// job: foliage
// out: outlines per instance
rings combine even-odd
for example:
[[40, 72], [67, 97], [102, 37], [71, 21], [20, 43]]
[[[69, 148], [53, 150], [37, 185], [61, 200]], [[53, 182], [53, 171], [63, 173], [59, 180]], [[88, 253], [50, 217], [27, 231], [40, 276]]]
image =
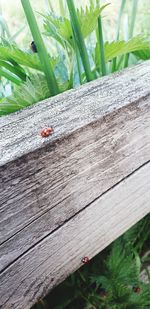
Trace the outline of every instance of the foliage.
[[[137, 56], [141, 49], [143, 53], [147, 52], [147, 50], [150, 50], [150, 41], [143, 36], [139, 35], [135, 37], [130, 39], [128, 42], [122, 40], [118, 41], [109, 42], [105, 42], [104, 48], [105, 56], [105, 61], [107, 62], [112, 60], [117, 57], [124, 55], [128, 53], [133, 53]], [[97, 43], [95, 50], [94, 60], [97, 68], [101, 67], [101, 64], [99, 56], [98, 56], [100, 52], [99, 50], [99, 46]]]
[[[34, 104], [35, 103], [43, 100], [51, 96], [51, 94], [47, 84], [47, 82], [43, 74], [37, 73], [38, 74], [34, 74], [30, 75], [30, 78], [27, 78], [26, 82], [19, 86], [14, 88], [13, 94], [4, 98], [0, 99], [0, 115], [3, 115], [11, 113]], [[67, 82], [59, 85], [61, 90], [61, 91], [65, 91], [69, 89], [69, 85]]]
[[24, 51], [19, 48], [14, 44], [8, 43], [9, 42], [5, 42], [0, 44], [0, 60], [8, 61], [8, 62], [12, 63], [16, 63], [26, 67], [41, 71], [42, 71], [41, 65], [37, 54], [34, 54], [29, 51]]
[[0, 115], [5, 115], [7, 110], [7, 114], [18, 110], [24, 107], [29, 106], [41, 100], [48, 98], [50, 94], [45, 78], [42, 74], [35, 74], [29, 77], [31, 79], [27, 78], [27, 81], [20, 86], [15, 88], [12, 95], [2, 99], [0, 102]]
[[[127, 0], [122, 0], [119, 15], [115, 41], [105, 41], [105, 33], [103, 33], [103, 28], [104, 20], [101, 15], [108, 4], [100, 6], [98, 1], [89, 0], [89, 5], [84, 8], [76, 8], [73, 0], [60, 1], [60, 10], [63, 16], [58, 16], [52, 11], [42, 15], [45, 32], [44, 30], [45, 37], [43, 38], [40, 32], [33, 12], [29, 1], [21, 0], [28, 23], [37, 49], [37, 54], [28, 49], [24, 50], [17, 46], [14, 40], [14, 36], [11, 35], [7, 25], [1, 17], [1, 24], [3, 37], [0, 44], [0, 74], [1, 78], [0, 82], [2, 91], [1, 94], [1, 105], [0, 116], [30, 105], [47, 97], [47, 93], [40, 92], [40, 95], [36, 95], [31, 99], [28, 94], [33, 83], [33, 76], [35, 76], [34, 87], [38, 90], [39, 82], [37, 76], [42, 76], [43, 82], [46, 81], [49, 89], [49, 96], [51, 96], [96, 78], [110, 73], [123, 68], [125, 64], [135, 64], [142, 60], [146, 60], [150, 58], [150, 43], [149, 38], [142, 35], [132, 37], [133, 34], [137, 9], [137, 2], [134, 0], [131, 18], [129, 21], [130, 39], [128, 40], [119, 39], [119, 31]], [[6, 79], [12, 91], [12, 96], [8, 98], [3, 98], [7, 94], [2, 84], [6, 84]], [[24, 97], [23, 103], [19, 95], [20, 87], [23, 89]], [[55, 57], [52, 56], [51, 44], [53, 44], [53, 54], [55, 50]], [[67, 13], [64, 4], [64, 2], [68, 7]], [[49, 7], [52, 8], [51, 1], [49, 1]]]
[[[47, 15], [43, 15], [44, 17], [44, 21], [45, 35], [52, 37], [57, 41], [65, 48], [67, 43], [70, 47], [74, 48], [73, 35], [73, 33], [70, 19], [66, 17], [59, 17], [55, 15], [55, 14], [51, 12], [51, 13]], [[96, 28], [97, 24], [97, 20], [99, 16], [102, 11], [106, 6], [98, 7], [99, 6], [94, 7], [94, 5], [89, 6], [91, 7], [86, 7], [85, 11], [82, 7], [79, 9], [77, 9], [77, 16], [82, 34], [84, 38], [88, 37]]]

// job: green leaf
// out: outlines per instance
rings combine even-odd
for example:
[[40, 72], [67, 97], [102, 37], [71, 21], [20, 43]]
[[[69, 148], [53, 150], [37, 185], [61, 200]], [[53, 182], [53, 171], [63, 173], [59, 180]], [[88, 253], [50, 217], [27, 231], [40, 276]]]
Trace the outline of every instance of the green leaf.
[[[20, 86], [16, 86], [14, 91], [12, 95], [8, 97], [4, 98], [0, 101], [0, 116], [9, 114], [34, 104], [45, 99], [50, 97], [51, 95], [44, 75], [42, 74], [32, 74], [27, 80], [27, 81]], [[68, 90], [70, 86], [69, 81], [65, 82], [62, 84], [58, 81], [61, 92]]]
[[97, 27], [97, 20], [102, 11], [108, 4], [107, 4], [100, 7], [96, 6], [95, 8], [92, 4], [89, 8], [87, 5], [85, 11], [81, 6], [81, 8], [77, 10], [77, 15], [81, 29], [82, 34], [84, 38], [85, 38], [93, 32]]
[[48, 14], [50, 15], [44, 16], [45, 20], [44, 21], [45, 35], [49, 36], [53, 38], [58, 42], [65, 48], [67, 43], [68, 44], [71, 46], [73, 46], [73, 38], [72, 29], [71, 25], [70, 20], [65, 17], [58, 17], [52, 13]]
[[144, 60], [149, 60], [150, 58], [150, 48], [147, 49], [139, 50], [132, 53], [139, 59]]
[[[41, 63], [40, 62], [37, 54], [33, 54], [27, 51], [23, 51], [23, 50], [18, 48], [15, 44], [0, 44], [0, 60], [4, 60], [9, 62], [12, 63], [16, 62], [17, 64], [31, 68], [37, 70], [42, 71]], [[53, 58], [50, 60], [53, 66], [53, 68], [56, 64], [57, 60]]]
[[[114, 58], [125, 54], [141, 50], [142, 49], [146, 50], [146, 49], [150, 48], [150, 42], [144, 37], [140, 35], [137, 36], [129, 40], [128, 42], [124, 41], [114, 41], [110, 43], [106, 42], [104, 46], [105, 52], [105, 60], [106, 62], [110, 61]], [[99, 51], [98, 44], [95, 49], [95, 59], [96, 67], [98, 67], [102, 64], [99, 61], [98, 53]]]
[[[45, 19], [44, 21], [45, 35], [50, 36], [52, 37], [64, 47], [66, 47], [66, 44], [68, 44], [74, 48], [73, 35], [72, 30], [71, 23], [69, 19], [65, 17], [59, 17], [54, 14], [55, 13], [51, 13], [47, 15], [42, 15]], [[86, 7], [86, 9], [81, 8], [77, 10], [77, 15], [83, 37], [85, 38], [95, 30], [97, 26], [97, 19], [101, 12], [108, 4], [107, 4], [103, 6], [99, 8], [100, 7], [94, 7], [92, 4], [90, 7]]]
[[0, 105], [0, 116], [8, 114], [14, 112], [23, 108], [31, 105], [37, 102], [47, 98], [51, 95], [48, 88], [46, 80], [44, 75], [40, 74], [35, 74], [37, 75], [34, 75], [23, 84], [20, 86], [16, 87], [12, 95], [1, 100]]

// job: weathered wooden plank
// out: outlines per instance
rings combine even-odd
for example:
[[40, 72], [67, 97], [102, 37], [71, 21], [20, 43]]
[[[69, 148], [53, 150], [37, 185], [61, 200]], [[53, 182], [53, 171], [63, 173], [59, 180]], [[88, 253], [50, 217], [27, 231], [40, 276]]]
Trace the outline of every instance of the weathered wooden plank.
[[[32, 151], [51, 143], [59, 138], [76, 130], [100, 118], [101, 116], [127, 105], [127, 104], [140, 99], [150, 94], [149, 86], [150, 80], [150, 61], [146, 61], [141, 64], [104, 78], [89, 83], [77, 89], [58, 95], [53, 98], [44, 101], [31, 107], [18, 112], [12, 115], [0, 118], [0, 165], [2, 165]], [[54, 134], [47, 140], [42, 140], [39, 135], [39, 131], [46, 126], [53, 126], [54, 130]]]
[[[71, 272], [81, 265], [79, 256], [86, 254], [88, 238], [92, 242], [92, 235], [98, 239], [98, 234], [92, 234], [91, 230], [94, 224], [98, 227], [97, 214], [102, 214], [100, 225], [95, 233], [100, 232], [102, 239], [99, 249], [97, 241], [90, 246], [89, 253], [91, 257], [149, 212], [148, 197], [150, 198], [149, 185], [150, 169], [148, 164], [142, 168], [150, 159], [150, 61], [139, 66], [88, 84], [80, 88], [58, 96], [15, 114], [0, 119], [0, 243], [0, 271], [1, 275], [0, 288], [2, 287], [3, 299], [0, 294], [3, 308], [28, 308], [37, 298], [45, 294], [49, 288], [53, 287]], [[129, 212], [129, 207], [123, 209], [121, 205], [126, 205], [126, 201], [119, 200], [119, 205], [115, 207], [115, 197], [117, 200], [117, 187], [120, 193], [120, 185], [125, 191], [123, 197], [133, 194], [133, 199], [129, 197], [129, 205], [131, 212], [131, 217], [125, 217]], [[53, 126], [54, 134], [46, 140], [41, 138], [39, 131], [46, 126]], [[69, 260], [67, 265], [61, 257], [62, 253]], [[108, 232], [100, 228], [105, 226], [106, 217], [107, 224]], [[113, 201], [111, 208], [110, 204], [110, 187]], [[11, 287], [14, 279], [16, 283], [15, 288]], [[136, 184], [135, 174], [139, 177]], [[94, 214], [91, 217], [91, 206]], [[87, 233], [84, 237], [84, 226]], [[128, 187], [128, 179], [132, 185]], [[73, 266], [69, 264], [73, 258]], [[134, 171], [140, 170], [129, 177]], [[56, 259], [56, 265], [51, 261]], [[100, 201], [99, 208], [96, 201]], [[124, 221], [119, 223], [119, 218]], [[103, 205], [109, 205], [106, 209]], [[81, 239], [78, 232], [81, 231]], [[76, 225], [78, 229], [76, 234]]]
[[[97, 166], [105, 157], [108, 160], [104, 162], [103, 171], [111, 169], [115, 159], [118, 166], [118, 161], [133, 154], [133, 148], [135, 143], [135, 150], [139, 163], [136, 159], [133, 166], [129, 169], [122, 165], [121, 169], [127, 172], [125, 176], [149, 159], [149, 109], [150, 107], [149, 96], [142, 100], [141, 95], [148, 95], [149, 76], [146, 70], [148, 65], [143, 69], [143, 65], [135, 69], [135, 76], [137, 76], [137, 80], [131, 78], [132, 69], [114, 77], [107, 77], [103, 82], [99, 81], [99, 88], [96, 80], [96, 87], [90, 85], [89, 94], [91, 105], [91, 118], [87, 117], [86, 113], [89, 107], [89, 103], [87, 104], [88, 96], [81, 106], [82, 114], [85, 112], [85, 119], [81, 121], [80, 125], [95, 119], [95, 124], [86, 126], [74, 133], [58, 141], [58, 136], [48, 139], [48, 144], [40, 150], [33, 153], [29, 153], [12, 163], [10, 162], [0, 169], [1, 182], [0, 199], [0, 216], [1, 220], [0, 229], [0, 242], [2, 242], [16, 233], [49, 209], [62, 202], [66, 198], [66, 204], [69, 195], [71, 200], [74, 200], [75, 191], [79, 197], [78, 187], [83, 183], [89, 193], [85, 202], [88, 203], [105, 191], [108, 187], [108, 181], [106, 180], [106, 188], [103, 184], [101, 191], [92, 188], [92, 184], [89, 178], [91, 173], [95, 182], [102, 178], [99, 171], [99, 178], [97, 178]], [[34, 139], [42, 142], [37, 130], [33, 131], [33, 125], [40, 126], [38, 112], [40, 115], [42, 124], [48, 112], [42, 115], [43, 109], [42, 103], [36, 107], [32, 107], [38, 109], [37, 118], [37, 122], [34, 115], [32, 122], [33, 111], [29, 109], [8, 117], [2, 119], [1, 129], [3, 134], [2, 135], [1, 143], [3, 147], [1, 161], [8, 160], [10, 148], [9, 140], [12, 141], [12, 148], [13, 160], [15, 158], [14, 151], [20, 147], [19, 155], [23, 148], [25, 152], [33, 150]], [[73, 119], [75, 100], [63, 114], [65, 124], [69, 109], [71, 121]], [[115, 97], [109, 93], [107, 101], [104, 95], [104, 89], [113, 88], [117, 85], [117, 93]], [[126, 89], [119, 102], [118, 89], [118, 83], [123, 88], [125, 83]], [[81, 87], [79, 92], [76, 91], [77, 103], [81, 103], [83, 91]], [[139, 88], [139, 81], [145, 84], [145, 89]], [[128, 104], [135, 96], [139, 101]], [[57, 112], [57, 108], [55, 107], [52, 114], [52, 119]], [[23, 117], [26, 121], [26, 127], [22, 128]], [[23, 145], [28, 141], [30, 148], [24, 148]], [[117, 177], [111, 184], [112, 185], [121, 179]], [[137, 133], [140, 139], [138, 143], [135, 141]], [[74, 177], [78, 175], [79, 180], [74, 182]], [[127, 86], [129, 82], [128, 79], [132, 81], [129, 89]], [[67, 99], [67, 94], [65, 94], [64, 106]], [[119, 153], [117, 157], [114, 155], [117, 150]], [[85, 196], [80, 201], [84, 208], [83, 200]], [[87, 95], [87, 86], [85, 86], [85, 94]], [[93, 99], [95, 102], [97, 98], [97, 103], [93, 106]], [[108, 178], [107, 171], [104, 178]], [[103, 90], [101, 96], [100, 95], [101, 87]], [[72, 207], [69, 208], [72, 216]], [[117, 111], [111, 111], [117, 107]], [[65, 134], [62, 127], [62, 135]], [[68, 101], [70, 102], [70, 92]], [[74, 120], [72, 125], [76, 125]], [[30, 134], [26, 134], [28, 129]], [[97, 105], [101, 103], [102, 107]], [[122, 158], [119, 157], [122, 152]], [[125, 151], [121, 150], [126, 147]], [[33, 134], [33, 138], [29, 137]], [[60, 217], [58, 221], [62, 221]], [[15, 141], [13, 145], [13, 138]]]
[[91, 258], [105, 247], [150, 211], [150, 206], [149, 202], [150, 194], [150, 162], [135, 172], [95, 201], [85, 209], [83, 210], [57, 230], [27, 252], [3, 272], [0, 276], [0, 305], [2, 309], [8, 308], [21, 309], [28, 309], [39, 297], [43, 296], [54, 286], [64, 279], [67, 275], [81, 266], [81, 261], [83, 256], [88, 256]]
[[0, 239], [3, 243], [0, 247], [0, 270], [6, 267], [20, 255], [21, 255], [72, 216], [105, 192], [111, 187], [127, 176], [140, 166], [150, 159], [150, 101], [149, 97], [139, 102], [135, 102], [108, 115], [95, 123], [87, 126], [83, 129], [61, 141], [53, 148], [48, 147], [45, 151], [41, 150], [40, 154], [30, 155], [25, 159], [20, 159], [21, 163], [13, 162], [10, 169], [9, 163], [1, 174], [3, 181], [3, 186], [1, 199], [0, 220], [0, 228], [1, 232]]

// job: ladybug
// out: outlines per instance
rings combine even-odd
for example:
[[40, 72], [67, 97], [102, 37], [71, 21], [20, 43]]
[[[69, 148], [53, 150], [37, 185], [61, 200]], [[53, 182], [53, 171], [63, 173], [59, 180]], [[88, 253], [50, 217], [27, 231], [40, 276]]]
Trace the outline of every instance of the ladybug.
[[40, 134], [43, 138], [49, 137], [52, 133], [53, 131], [52, 127], [48, 127], [48, 128], [43, 129]]
[[85, 264], [89, 263], [90, 260], [89, 257], [86, 256], [82, 258], [82, 263]]
[[100, 287], [100, 292], [99, 290], [100, 297], [105, 298], [106, 298], [108, 293], [107, 292], [105, 289], [101, 288]]
[[141, 288], [138, 286], [134, 287], [133, 286], [133, 291], [136, 293], [140, 293], [141, 292]]
[[36, 45], [34, 41], [32, 41], [30, 45], [31, 49], [33, 52], [33, 53], [37, 53], [37, 49]]

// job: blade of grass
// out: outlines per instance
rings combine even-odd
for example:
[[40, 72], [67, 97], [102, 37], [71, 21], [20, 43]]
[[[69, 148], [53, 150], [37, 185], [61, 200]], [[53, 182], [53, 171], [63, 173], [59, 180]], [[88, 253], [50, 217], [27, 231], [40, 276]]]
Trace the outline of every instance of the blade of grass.
[[19, 67], [14, 66], [2, 60], [0, 60], [0, 67], [4, 67], [5, 68], [9, 71], [11, 72], [18, 77], [24, 81], [26, 80], [26, 74], [22, 72], [19, 68]]
[[45, 0], [47, 9], [49, 10], [49, 8], [51, 12], [54, 12], [53, 5], [52, 7], [51, 0]]
[[[121, 21], [124, 10], [125, 4], [126, 4], [126, 0], [122, 0], [119, 13], [117, 27], [116, 37], [116, 41], [120, 40], [119, 39], [120, 29], [121, 25]], [[114, 58], [113, 61], [112, 68], [112, 72], [115, 72], [116, 70], [116, 66], [117, 58]]]
[[[99, 16], [98, 19], [98, 32], [99, 44], [100, 52], [101, 62], [100, 60], [101, 64], [102, 76], [105, 76], [107, 73], [105, 58], [104, 42], [103, 38], [103, 34], [102, 23], [101, 16]], [[100, 0], [97, 0], [97, 5], [101, 6], [100, 5]]]
[[5, 71], [4, 69], [0, 68], [0, 76], [3, 76], [4, 77], [8, 80], [12, 82], [17, 85], [19, 85], [23, 82], [22, 81], [9, 72]]
[[59, 1], [60, 15], [64, 17], [66, 15], [65, 12], [65, 8], [64, 1], [63, 0], [59, 0]]
[[8, 26], [2, 15], [0, 17], [0, 22], [1, 32], [1, 36], [4, 37], [5, 37], [5, 33], [9, 39], [10, 35], [11, 37], [10, 32]]
[[[133, 3], [131, 17], [131, 21], [129, 29], [129, 39], [133, 37], [133, 35], [135, 23], [137, 12], [138, 4], [138, 0], [133, 0]], [[124, 67], [126, 68], [128, 65], [129, 59], [129, 55], [128, 53], [125, 57]]]
[[80, 86], [82, 83], [82, 76], [80, 64], [80, 56], [79, 51], [77, 46], [76, 49], [76, 55], [77, 65], [79, 77]]
[[79, 51], [78, 46], [75, 35], [74, 30], [75, 29], [71, 29], [73, 30], [73, 39], [75, 54], [76, 55], [77, 67], [78, 71], [79, 79], [80, 84], [82, 84], [82, 77], [81, 68], [81, 64], [80, 62], [81, 60]]
[[69, 10], [70, 16], [71, 21], [73, 30], [76, 38], [76, 40], [80, 54], [83, 65], [85, 72], [87, 81], [95, 80], [94, 79], [95, 77], [91, 70], [90, 65], [90, 63], [87, 51], [83, 37], [80, 26], [77, 16], [73, 0], [67, 0], [67, 5]]
[[57, 95], [59, 92], [58, 84], [57, 83], [49, 57], [40, 32], [38, 27], [37, 22], [35, 17], [29, 0], [21, 0], [22, 5], [28, 22], [33, 38], [37, 47], [39, 58], [40, 59], [47, 82], [51, 95]]
[[118, 20], [117, 28], [116, 37], [116, 41], [119, 40], [120, 31], [121, 25], [121, 21], [125, 6], [126, 2], [126, 0], [122, 0], [119, 13]]

